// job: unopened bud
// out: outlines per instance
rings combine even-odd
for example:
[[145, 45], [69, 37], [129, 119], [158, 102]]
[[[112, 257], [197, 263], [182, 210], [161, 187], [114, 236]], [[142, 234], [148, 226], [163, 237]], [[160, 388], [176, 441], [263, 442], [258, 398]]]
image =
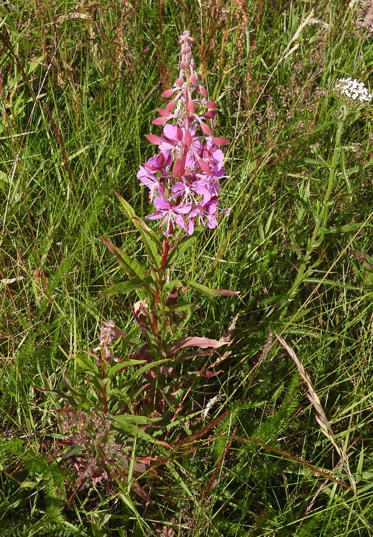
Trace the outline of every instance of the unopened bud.
[[168, 112], [172, 111], [175, 106], [176, 102], [177, 101], [173, 100], [171, 101], [166, 105], [166, 109]]
[[173, 93], [173, 89], [168, 89], [164, 91], [163, 91], [161, 95], [162, 97], [167, 98], [171, 97], [171, 96]]

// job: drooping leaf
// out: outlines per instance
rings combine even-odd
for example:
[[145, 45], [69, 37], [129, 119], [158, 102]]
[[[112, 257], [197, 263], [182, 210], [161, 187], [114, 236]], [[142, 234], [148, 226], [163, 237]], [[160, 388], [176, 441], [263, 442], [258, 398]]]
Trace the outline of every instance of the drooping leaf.
[[220, 341], [204, 337], [196, 337], [188, 337], [179, 339], [167, 347], [166, 348], [166, 352], [168, 356], [171, 356], [180, 350], [192, 347], [196, 347], [204, 349], [207, 348], [211, 348], [216, 349], [222, 346], [227, 345], [227, 341]]

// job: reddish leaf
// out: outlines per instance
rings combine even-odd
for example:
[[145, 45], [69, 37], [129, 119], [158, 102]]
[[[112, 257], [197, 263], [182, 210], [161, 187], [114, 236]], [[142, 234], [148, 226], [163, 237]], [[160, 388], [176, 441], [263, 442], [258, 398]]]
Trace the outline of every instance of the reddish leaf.
[[199, 90], [201, 94], [205, 97], [207, 97], [208, 96], [208, 92], [207, 92], [206, 88], [205, 88], [202, 86], [200, 86]]
[[205, 296], [211, 297], [211, 298], [219, 296], [231, 296], [240, 294], [240, 292], [226, 289], [214, 289], [204, 285], [198, 283], [194, 281], [187, 281], [188, 286], [192, 287]]
[[222, 346], [227, 344], [227, 342], [222, 342], [217, 340], [204, 337], [199, 337], [196, 336], [192, 337], [181, 338], [170, 345], [166, 348], [166, 355], [172, 355], [181, 350], [192, 347], [205, 348], [212, 348], [216, 349]]
[[207, 104], [208, 107], [211, 108], [218, 108], [218, 104], [216, 102], [212, 101], [208, 101]]

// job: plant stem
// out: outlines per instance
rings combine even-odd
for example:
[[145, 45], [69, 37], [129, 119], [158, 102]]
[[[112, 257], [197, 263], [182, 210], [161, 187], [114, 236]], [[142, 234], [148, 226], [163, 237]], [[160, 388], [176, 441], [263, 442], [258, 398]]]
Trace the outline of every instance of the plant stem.
[[335, 183], [337, 166], [339, 162], [341, 146], [341, 140], [344, 127], [344, 123], [348, 113], [348, 107], [342, 104], [341, 111], [341, 115], [336, 134], [334, 150], [329, 172], [328, 184], [320, 211], [316, 218], [316, 221], [312, 236], [308, 243], [305, 255], [299, 268], [297, 276], [289, 292], [289, 297], [293, 298], [299, 286], [312, 272], [314, 266], [308, 267], [312, 252], [322, 244], [324, 237], [328, 218], [330, 203], [330, 197]]

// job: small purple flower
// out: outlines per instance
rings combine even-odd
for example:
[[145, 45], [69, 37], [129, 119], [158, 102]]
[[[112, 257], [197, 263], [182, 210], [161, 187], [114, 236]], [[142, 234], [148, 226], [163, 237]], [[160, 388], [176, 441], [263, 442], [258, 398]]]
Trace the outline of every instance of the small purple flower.
[[183, 202], [198, 205], [197, 196], [203, 196], [203, 204], [207, 203], [211, 199], [212, 195], [208, 187], [204, 185], [204, 182], [196, 180], [190, 183], [184, 180], [177, 183], [172, 187], [173, 194], [169, 199], [173, 199], [181, 197]]
[[163, 218], [162, 224], [166, 226], [166, 235], [172, 235], [175, 225], [176, 224], [189, 233], [189, 228], [186, 224], [184, 216], [191, 211], [191, 204], [174, 204], [169, 202], [166, 198], [164, 192], [160, 189], [160, 197], [156, 197], [154, 200], [154, 205], [157, 210], [150, 215], [146, 216], [147, 219], [154, 220]]
[[217, 208], [219, 201], [216, 199], [210, 201], [205, 205], [199, 205], [191, 210], [189, 214], [189, 223], [192, 222], [194, 226], [194, 220], [197, 218], [199, 224], [203, 226], [205, 225], [205, 220], [207, 223], [207, 227], [210, 229], [214, 229], [217, 225]]

